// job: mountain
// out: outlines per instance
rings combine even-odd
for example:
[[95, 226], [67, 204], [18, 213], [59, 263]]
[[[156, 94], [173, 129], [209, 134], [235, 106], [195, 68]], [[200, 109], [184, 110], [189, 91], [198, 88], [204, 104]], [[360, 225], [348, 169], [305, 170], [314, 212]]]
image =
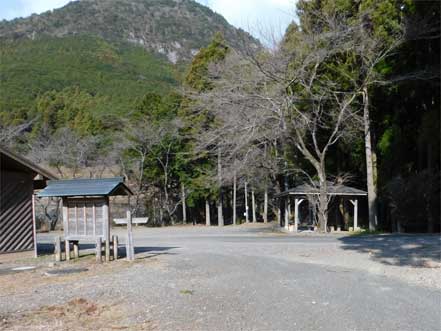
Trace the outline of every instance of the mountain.
[[257, 48], [259, 42], [243, 31], [232, 26], [221, 16], [192, 0], [82, 0], [71, 2], [62, 8], [29, 17], [0, 22], [0, 124], [17, 123], [34, 119], [38, 112], [44, 112], [42, 99], [59, 100], [74, 100], [78, 96], [87, 95], [86, 99], [94, 99], [87, 105], [95, 105], [89, 109], [90, 115], [99, 116], [106, 114], [123, 114], [133, 108], [135, 103], [148, 93], [164, 94], [179, 86], [181, 78], [187, 65], [200, 48], [208, 45], [217, 32], [222, 32], [227, 43], [234, 47], [240, 47], [245, 43]]
[[26, 38], [33, 40], [44, 37], [61, 37], [83, 35], [94, 35], [111, 42], [128, 42], [159, 54], [165, 55], [171, 63], [176, 63], [181, 60], [190, 60], [200, 48], [206, 46], [216, 32], [221, 32], [225, 38], [232, 46], [239, 47], [244, 42], [258, 46], [258, 42], [247, 33], [230, 25], [221, 15], [215, 13], [208, 8], [192, 0], [81, 0], [72, 2], [61, 8], [38, 15], [33, 15], [27, 18], [21, 18], [10, 21], [4, 21], [0, 23], [0, 38], [13, 40]]

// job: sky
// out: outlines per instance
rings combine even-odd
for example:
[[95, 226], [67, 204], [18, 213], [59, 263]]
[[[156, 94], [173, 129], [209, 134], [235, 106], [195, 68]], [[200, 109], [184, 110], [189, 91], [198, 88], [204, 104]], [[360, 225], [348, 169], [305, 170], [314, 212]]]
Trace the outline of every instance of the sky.
[[[273, 36], [276, 38], [280, 38], [288, 25], [294, 19], [295, 5], [296, 0], [196, 0], [196, 1], [209, 7], [214, 11], [222, 15], [234, 26], [239, 27], [261, 39], [269, 39]], [[9, 20], [18, 17], [25, 17], [35, 13], [39, 13], [56, 8], [62, 7], [71, 0], [0, 0], [0, 20], [5, 19]], [[113, 0], [104, 0], [108, 2]], [[269, 40], [261, 40], [266, 42]]]

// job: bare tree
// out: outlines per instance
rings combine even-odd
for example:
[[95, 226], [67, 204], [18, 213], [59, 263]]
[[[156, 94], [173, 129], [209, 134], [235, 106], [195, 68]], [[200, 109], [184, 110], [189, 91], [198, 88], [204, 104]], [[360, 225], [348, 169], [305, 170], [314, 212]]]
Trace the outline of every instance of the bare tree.
[[[210, 70], [214, 88], [195, 97], [202, 108], [211, 108], [218, 120], [216, 128], [211, 128], [204, 137], [206, 145], [222, 146], [233, 154], [246, 153], [250, 146], [258, 147], [272, 141], [294, 146], [315, 170], [320, 190], [318, 206], [319, 225], [322, 231], [327, 230], [327, 212], [328, 206], [326, 161], [330, 148], [346, 135], [354, 134], [354, 128], [361, 128], [363, 121], [364, 92], [367, 85], [375, 82], [374, 66], [388, 55], [392, 48], [381, 47], [381, 43], [368, 43], [364, 40], [362, 27], [357, 25], [346, 25], [337, 18], [324, 17], [331, 29], [325, 32], [303, 31], [296, 36], [296, 48], [281, 47], [278, 51], [258, 54], [251, 53], [244, 57], [232, 51], [223, 63], [213, 65]], [[362, 70], [348, 73], [339, 69], [345, 67], [346, 54], [361, 54], [367, 47], [370, 52], [370, 59], [366, 60]]]
[[120, 149], [128, 151], [131, 155], [127, 158], [120, 158], [121, 168], [126, 177], [134, 183], [135, 203], [133, 210], [135, 214], [140, 210], [143, 200], [149, 189], [149, 184], [145, 177], [146, 166], [148, 158], [154, 159], [157, 163], [162, 173], [162, 178], [159, 180], [161, 188], [159, 201], [161, 201], [160, 214], [164, 209], [170, 219], [174, 215], [178, 207], [181, 203], [182, 197], [178, 189], [171, 192], [171, 180], [172, 166], [171, 162], [174, 154], [172, 149], [179, 135], [178, 131], [180, 126], [177, 121], [167, 122], [154, 125], [145, 119], [136, 122], [126, 124], [124, 139], [122, 141]]
[[19, 125], [2, 125], [0, 122], [0, 144], [1, 144], [7, 147], [11, 146], [20, 136], [24, 134], [27, 129], [31, 126], [31, 122], [27, 122]]

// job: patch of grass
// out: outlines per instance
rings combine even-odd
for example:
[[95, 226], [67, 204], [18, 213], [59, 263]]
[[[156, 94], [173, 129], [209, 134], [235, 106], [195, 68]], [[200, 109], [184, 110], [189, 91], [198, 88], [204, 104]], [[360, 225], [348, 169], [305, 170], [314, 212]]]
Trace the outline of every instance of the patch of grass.
[[194, 293], [194, 291], [192, 290], [185, 289], [183, 290], [182, 291], [181, 289], [180, 294], [187, 295], [193, 295]]

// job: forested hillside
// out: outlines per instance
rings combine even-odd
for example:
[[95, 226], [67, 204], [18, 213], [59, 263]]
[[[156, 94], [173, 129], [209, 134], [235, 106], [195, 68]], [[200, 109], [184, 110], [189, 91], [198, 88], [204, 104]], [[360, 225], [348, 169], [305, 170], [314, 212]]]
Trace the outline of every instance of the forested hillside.
[[84, 0], [72, 2], [61, 8], [38, 15], [0, 22], [1, 57], [0, 66], [0, 118], [3, 124], [18, 124], [30, 121], [38, 121], [36, 109], [41, 99], [47, 98], [47, 94], [66, 93], [65, 89], [77, 88], [85, 95], [98, 99], [96, 109], [88, 109], [98, 118], [104, 114], [117, 115], [130, 111], [136, 102], [147, 93], [165, 94], [178, 87], [189, 61], [201, 47], [208, 45], [215, 33], [221, 32], [229, 43], [238, 47], [246, 44], [258, 46], [258, 42], [245, 32], [235, 29], [221, 16], [193, 1], [162, 0], [117, 0], [113, 1]]
[[[109, 11], [101, 12], [112, 2], [82, 1], [64, 7], [74, 12], [90, 6], [96, 25], [80, 24], [77, 31], [72, 28], [76, 15], [68, 18], [57, 12], [1, 24], [0, 35], [7, 36], [1, 63], [2, 140], [37, 161], [52, 167], [60, 177], [98, 177], [111, 174], [125, 176], [135, 195], [131, 205], [134, 215], [149, 215], [154, 225], [193, 221], [219, 225], [290, 219], [279, 211], [292, 206], [282, 205], [276, 194], [304, 182], [316, 192], [301, 213], [323, 232], [335, 225], [347, 229], [353, 225], [352, 206], [348, 199], [328, 198], [329, 187], [344, 184], [368, 191], [368, 198], [360, 203], [360, 224], [365, 229], [432, 232], [440, 230], [440, 50], [440, 4], [432, 1], [395, 0], [329, 1], [299, 1], [297, 7], [298, 21], [292, 23], [277, 48], [270, 50], [258, 48], [253, 40], [241, 45], [224, 29], [219, 29], [217, 16], [190, 1], [117, 1], [119, 8], [157, 8], [150, 13], [162, 24], [169, 22], [164, 11], [153, 6], [197, 8], [198, 15], [207, 12], [205, 24], [221, 32], [210, 34], [210, 40], [193, 56], [190, 66], [176, 66], [160, 55], [160, 49], [136, 45], [126, 37], [134, 26], [122, 33], [114, 23], [108, 33], [95, 32], [109, 26]], [[197, 34], [195, 45], [201, 46], [208, 36], [185, 20], [176, 26], [194, 29], [167, 41], [173, 43]], [[129, 18], [133, 23], [140, 17], [137, 12]], [[83, 35], [89, 27], [95, 34]], [[161, 38], [170, 36], [161, 32]]]

